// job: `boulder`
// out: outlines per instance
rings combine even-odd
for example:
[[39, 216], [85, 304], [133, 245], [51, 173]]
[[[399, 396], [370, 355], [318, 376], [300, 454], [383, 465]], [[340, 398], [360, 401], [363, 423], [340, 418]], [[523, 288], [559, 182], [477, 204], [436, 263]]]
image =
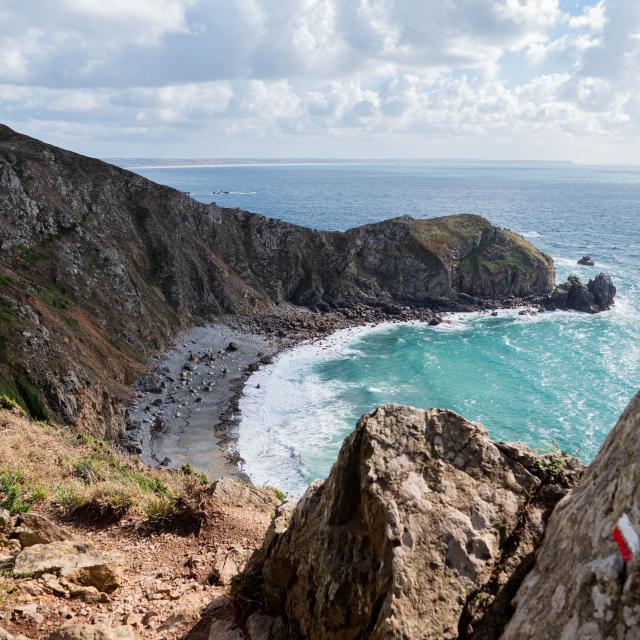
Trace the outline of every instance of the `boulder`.
[[567, 308], [588, 313], [595, 313], [600, 310], [593, 295], [585, 284], [576, 276], [569, 276], [568, 280], [571, 284], [568, 291], [567, 302]]
[[151, 372], [138, 381], [138, 387], [141, 391], [153, 393], [161, 393], [166, 385], [166, 382], [160, 374], [156, 372]]
[[588, 289], [592, 294], [596, 303], [601, 310], [607, 310], [614, 302], [614, 298], [616, 294], [616, 288], [610, 275], [606, 273], [602, 272], [595, 277], [597, 278], [588, 280]]
[[589, 256], [584, 256], [578, 260], [577, 263], [584, 266], [595, 266], [595, 263], [593, 259]]
[[577, 275], [570, 275], [565, 282], [556, 286], [550, 295], [543, 299], [546, 307], [550, 309], [575, 310], [588, 313], [596, 313], [610, 308], [616, 294], [616, 288], [609, 274], [601, 273], [594, 279], [589, 281], [586, 286]]
[[8, 510], [0, 507], [0, 535], [9, 533], [12, 527], [13, 523], [13, 518]]
[[233, 577], [242, 571], [251, 554], [251, 551], [237, 545], [228, 549], [218, 549], [215, 554], [214, 565], [209, 577], [209, 582], [213, 584], [224, 585], [229, 585]]
[[48, 544], [52, 542], [67, 540], [72, 537], [68, 530], [54, 522], [49, 518], [41, 514], [33, 513], [26, 513], [19, 516], [16, 527], [12, 535], [18, 539], [23, 549], [24, 548], [38, 544]]
[[117, 554], [98, 550], [93, 544], [80, 542], [64, 541], [47, 544], [38, 544], [29, 547], [20, 552], [16, 559], [13, 571], [15, 575], [27, 574], [39, 576], [46, 573], [54, 574], [65, 578], [70, 582], [83, 586], [92, 586], [104, 593], [111, 593], [119, 587], [121, 580], [122, 558]]
[[362, 417], [353, 433], [347, 438], [327, 481], [312, 484], [293, 511], [281, 508], [263, 544], [234, 583], [237, 604], [244, 618], [255, 611], [246, 602], [265, 602], [265, 614], [286, 619], [284, 623], [309, 640], [369, 638], [412, 638], [431, 639], [497, 637], [508, 617], [511, 598], [529, 568], [547, 518], [556, 503], [576, 481], [583, 468], [577, 460], [561, 455], [541, 457], [524, 446], [490, 442], [484, 428], [450, 411], [385, 405]]
[[640, 535], [640, 446], [640, 393], [631, 402], [606, 440], [580, 485], [558, 504], [550, 519], [543, 543], [538, 551], [535, 565], [520, 587], [515, 598], [515, 612], [504, 633], [503, 640], [519, 640], [547, 638], [603, 640], [610, 639], [630, 640], [637, 637], [640, 626], [640, 559], [637, 552], [629, 564], [625, 565], [611, 534], [619, 519], [626, 515], [631, 526]]
[[138, 638], [131, 626], [109, 627], [103, 624], [97, 624], [93, 625], [87, 624], [68, 623], [49, 634], [48, 640], [137, 640]]

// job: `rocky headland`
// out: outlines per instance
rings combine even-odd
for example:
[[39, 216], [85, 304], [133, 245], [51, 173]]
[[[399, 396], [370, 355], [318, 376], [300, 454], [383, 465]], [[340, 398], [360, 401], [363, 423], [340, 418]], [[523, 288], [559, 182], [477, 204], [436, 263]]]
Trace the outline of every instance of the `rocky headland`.
[[[358, 324], [418, 319], [433, 324], [446, 321], [446, 312], [485, 311], [521, 306], [524, 314], [564, 308], [593, 313], [609, 309], [616, 292], [610, 277], [601, 273], [585, 285], [574, 275], [556, 287], [553, 260], [516, 233], [469, 214], [420, 220], [402, 217], [338, 233], [312, 230], [248, 212], [204, 204], [117, 167], [42, 143], [0, 125], [0, 638], [102, 639], [165, 638], [275, 640], [279, 638], [484, 638], [555, 637], [544, 612], [561, 611], [564, 637], [631, 638], [639, 608], [630, 590], [635, 564], [621, 565], [608, 533], [623, 509], [637, 523], [638, 511], [632, 433], [638, 424], [636, 399], [581, 482], [582, 464], [562, 452], [540, 455], [520, 445], [490, 442], [483, 428], [451, 412], [386, 405], [363, 417], [344, 445], [327, 481], [312, 485], [299, 502], [287, 502], [277, 490], [244, 484], [227, 446], [244, 379], [283, 348]], [[567, 528], [574, 530], [578, 545], [566, 547]], [[547, 574], [562, 588], [551, 593]]]

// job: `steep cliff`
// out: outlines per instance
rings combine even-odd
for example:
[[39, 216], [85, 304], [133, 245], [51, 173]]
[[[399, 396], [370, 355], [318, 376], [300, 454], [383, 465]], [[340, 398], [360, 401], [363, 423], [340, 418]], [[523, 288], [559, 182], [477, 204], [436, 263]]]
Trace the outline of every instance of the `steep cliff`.
[[45, 416], [50, 409], [63, 419], [114, 436], [118, 431], [129, 384], [141, 373], [149, 355], [166, 346], [179, 328], [222, 313], [257, 315], [296, 305], [323, 312], [359, 304], [429, 305], [464, 294], [497, 299], [547, 293], [553, 286], [553, 261], [515, 233], [496, 228], [479, 216], [466, 215], [424, 220], [401, 218], [338, 233], [311, 230], [251, 213], [198, 203], [183, 193], [153, 183], [133, 173], [29, 138], [0, 125], [0, 393], [16, 398], [35, 415]]
[[578, 479], [583, 468], [577, 460], [560, 454], [540, 456], [523, 446], [491, 442], [483, 428], [450, 411], [385, 405], [362, 417], [353, 433], [345, 441], [327, 481], [311, 486], [290, 515], [284, 511], [276, 518], [261, 547], [236, 585], [237, 598], [245, 617], [251, 610], [246, 603], [264, 603], [269, 614], [280, 619], [289, 636], [314, 640], [370, 638], [414, 639], [497, 638], [510, 614], [510, 600], [532, 562], [534, 551], [543, 534], [545, 523], [555, 504]]
[[640, 525], [640, 393], [631, 402], [607, 438], [598, 455], [589, 468], [581, 484], [560, 502], [551, 517], [533, 569], [525, 579], [515, 598], [516, 611], [503, 636], [505, 640], [520, 640], [544, 638], [603, 640], [607, 639], [626, 640], [637, 638], [640, 625], [640, 549], [636, 549], [630, 563], [624, 563], [612, 535], [613, 530], [621, 517], [626, 516], [630, 527], [638, 534]]

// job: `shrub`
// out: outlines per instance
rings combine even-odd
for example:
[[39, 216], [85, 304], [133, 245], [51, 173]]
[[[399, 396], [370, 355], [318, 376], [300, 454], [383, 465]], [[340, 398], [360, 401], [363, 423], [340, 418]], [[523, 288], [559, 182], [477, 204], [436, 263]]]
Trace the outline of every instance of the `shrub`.
[[74, 463], [72, 474], [86, 485], [92, 484], [104, 479], [100, 471], [96, 466], [95, 462], [90, 458], [82, 458]]
[[161, 495], [169, 495], [169, 490], [167, 486], [160, 478], [154, 477], [150, 478], [142, 473], [136, 472], [131, 472], [130, 477], [144, 493], [153, 493]]
[[71, 515], [79, 506], [83, 504], [84, 499], [79, 490], [74, 486], [70, 485], [66, 485], [60, 487], [57, 491], [54, 501], [54, 505], [65, 515]]
[[42, 420], [48, 419], [49, 414], [47, 405], [44, 400], [40, 389], [37, 383], [29, 373], [25, 373], [16, 380], [17, 387], [24, 401], [29, 412], [35, 419]]
[[19, 407], [18, 403], [7, 395], [2, 394], [0, 397], [0, 409], [7, 410], [12, 410]]
[[199, 484], [205, 485], [209, 484], [209, 478], [203, 473], [197, 472], [193, 469], [192, 465], [188, 463], [182, 466], [180, 470], [184, 475], [195, 479]]
[[22, 473], [18, 470], [0, 472], [0, 506], [6, 509], [12, 514], [17, 514], [27, 512], [31, 505], [30, 501], [25, 497], [21, 484], [22, 480]]
[[176, 497], [172, 495], [160, 495], [155, 497], [147, 503], [144, 510], [147, 520], [156, 527], [161, 528], [168, 526], [174, 519], [178, 512], [178, 502]]
[[69, 516], [79, 519], [83, 522], [102, 525], [116, 522], [123, 518], [134, 504], [135, 495], [126, 487], [119, 486], [115, 484], [106, 484], [97, 486], [83, 496], [78, 499], [75, 508], [68, 512]]

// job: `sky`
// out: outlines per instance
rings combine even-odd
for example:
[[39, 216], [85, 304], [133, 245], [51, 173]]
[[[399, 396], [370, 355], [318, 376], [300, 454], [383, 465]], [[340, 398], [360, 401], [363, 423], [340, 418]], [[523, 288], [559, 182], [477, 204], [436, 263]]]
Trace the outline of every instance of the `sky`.
[[78, 152], [103, 157], [223, 158], [228, 157], [421, 158], [465, 158], [499, 160], [567, 160], [584, 163], [640, 164], [640, 0], [54, 0], [0, 0], [0, 121], [15, 129]]

